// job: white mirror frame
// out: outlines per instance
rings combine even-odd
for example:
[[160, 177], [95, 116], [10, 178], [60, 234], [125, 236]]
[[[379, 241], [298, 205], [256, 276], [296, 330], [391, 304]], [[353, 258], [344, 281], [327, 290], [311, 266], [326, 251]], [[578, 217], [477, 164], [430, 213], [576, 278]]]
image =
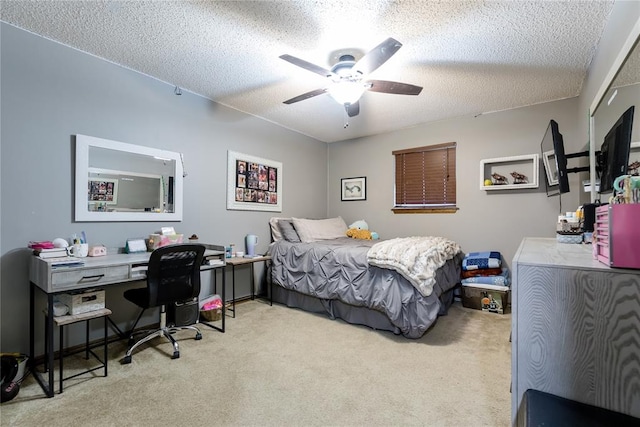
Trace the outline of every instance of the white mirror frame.
[[596, 185], [595, 184], [597, 175], [596, 172], [596, 159], [595, 123], [594, 116], [598, 107], [603, 100], [603, 98], [609, 89], [626, 60], [631, 53], [637, 40], [640, 36], [640, 18], [635, 24], [603, 81], [590, 107], [589, 114], [589, 137], [590, 141], [589, 146], [590, 175], [591, 189], [591, 203], [594, 203], [597, 199]]
[[[183, 209], [183, 171], [182, 158], [180, 153], [173, 152], [104, 139], [78, 134], [76, 138], [75, 183], [75, 222], [104, 222], [127, 221], [133, 222], [142, 221], [182, 221]], [[89, 147], [95, 147], [163, 158], [175, 161], [174, 190], [174, 212], [169, 213], [161, 212], [97, 212], [88, 210], [87, 197], [87, 183], [89, 179]]]

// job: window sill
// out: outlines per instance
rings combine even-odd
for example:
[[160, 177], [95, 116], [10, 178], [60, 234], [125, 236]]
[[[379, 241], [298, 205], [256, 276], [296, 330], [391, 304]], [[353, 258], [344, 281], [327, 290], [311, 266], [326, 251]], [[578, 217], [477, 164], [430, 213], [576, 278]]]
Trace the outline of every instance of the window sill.
[[396, 214], [424, 214], [447, 213], [456, 213], [460, 208], [454, 207], [432, 207], [434, 208], [426, 207], [396, 207], [391, 210]]

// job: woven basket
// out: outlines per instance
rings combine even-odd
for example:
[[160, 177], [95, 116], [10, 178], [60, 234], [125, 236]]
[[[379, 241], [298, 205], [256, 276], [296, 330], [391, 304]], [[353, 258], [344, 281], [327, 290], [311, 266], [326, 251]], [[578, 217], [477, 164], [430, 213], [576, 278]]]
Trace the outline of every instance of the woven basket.
[[201, 317], [208, 321], [217, 321], [221, 320], [222, 313], [222, 309], [220, 308], [216, 308], [218, 309], [204, 310], [200, 310], [200, 313]]

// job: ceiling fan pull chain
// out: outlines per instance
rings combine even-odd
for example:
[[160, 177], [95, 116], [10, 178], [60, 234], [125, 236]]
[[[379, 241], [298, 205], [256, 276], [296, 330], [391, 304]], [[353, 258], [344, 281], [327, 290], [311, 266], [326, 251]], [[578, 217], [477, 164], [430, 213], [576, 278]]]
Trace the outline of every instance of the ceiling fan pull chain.
[[349, 125], [348, 105], [349, 104], [344, 104], [344, 123], [343, 128], [346, 129]]

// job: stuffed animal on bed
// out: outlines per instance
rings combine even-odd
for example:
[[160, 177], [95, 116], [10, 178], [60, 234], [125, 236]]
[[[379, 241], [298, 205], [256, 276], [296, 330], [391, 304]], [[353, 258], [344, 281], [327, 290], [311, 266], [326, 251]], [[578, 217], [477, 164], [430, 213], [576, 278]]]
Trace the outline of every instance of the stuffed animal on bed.
[[347, 236], [355, 239], [374, 240], [379, 239], [378, 233], [369, 231], [367, 223], [363, 220], [359, 220], [348, 226], [349, 228], [346, 233]]

